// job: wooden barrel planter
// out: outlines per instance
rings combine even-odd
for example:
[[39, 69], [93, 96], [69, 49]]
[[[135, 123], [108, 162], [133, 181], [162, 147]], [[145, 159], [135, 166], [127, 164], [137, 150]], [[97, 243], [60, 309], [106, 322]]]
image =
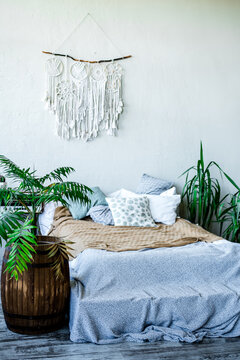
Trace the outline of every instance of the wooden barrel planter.
[[66, 315], [68, 311], [69, 303], [69, 294], [70, 286], [68, 261], [65, 259], [63, 272], [64, 278], [56, 278], [55, 274], [51, 268], [52, 263], [56, 260], [56, 257], [49, 258], [47, 249], [50, 245], [42, 244], [43, 241], [51, 241], [55, 242], [59, 240], [52, 237], [39, 236], [38, 241], [37, 254], [33, 254], [34, 262], [28, 265], [28, 270], [24, 271], [17, 281], [13, 278], [11, 279], [8, 272], [4, 272], [10, 249], [6, 248], [3, 261], [1, 280], [1, 290], [2, 306], [5, 319], [7, 326], [11, 331], [24, 334], [38, 334], [50, 332], [58, 329], [66, 323]]

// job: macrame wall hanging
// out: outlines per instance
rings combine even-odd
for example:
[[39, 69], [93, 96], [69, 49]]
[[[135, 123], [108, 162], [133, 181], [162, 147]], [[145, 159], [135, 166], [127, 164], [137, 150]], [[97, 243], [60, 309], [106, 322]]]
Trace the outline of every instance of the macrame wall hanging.
[[[46, 61], [46, 94], [45, 99], [48, 109], [56, 115], [57, 125], [57, 132], [60, 137], [68, 140], [74, 138], [86, 141], [96, 138], [101, 130], [106, 130], [108, 135], [115, 135], [118, 127], [119, 116], [123, 110], [122, 89], [122, 77], [123, 71], [118, 61], [132, 57], [131, 55], [107, 60], [92, 61], [76, 59], [69, 55], [67, 55], [43, 51], [43, 53], [53, 55]], [[103, 30], [91, 15], [87, 14], [77, 27], [82, 24], [86, 17], [90, 16], [106, 36]]]

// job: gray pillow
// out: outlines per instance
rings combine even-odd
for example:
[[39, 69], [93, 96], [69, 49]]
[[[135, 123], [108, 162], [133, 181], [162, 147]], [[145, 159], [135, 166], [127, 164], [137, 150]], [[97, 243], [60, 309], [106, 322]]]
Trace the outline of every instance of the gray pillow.
[[93, 207], [88, 211], [87, 215], [91, 217], [94, 222], [106, 225], [114, 225], [114, 222], [112, 214], [110, 209], [109, 206], [99, 205]]
[[146, 174], [143, 174], [140, 180], [140, 182], [137, 188], [136, 193], [141, 194], [147, 194], [158, 195], [167, 190], [173, 186], [173, 183], [162, 179], [153, 177]]

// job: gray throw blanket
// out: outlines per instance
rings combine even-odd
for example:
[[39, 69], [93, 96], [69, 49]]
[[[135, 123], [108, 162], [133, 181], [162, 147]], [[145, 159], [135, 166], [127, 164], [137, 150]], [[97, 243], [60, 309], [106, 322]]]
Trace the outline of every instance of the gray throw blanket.
[[184, 246], [172, 248], [163, 248], [138, 251], [110, 252], [105, 250], [89, 249], [83, 251], [77, 258], [70, 262], [70, 268], [72, 280], [70, 307], [70, 339], [75, 342], [91, 342], [99, 344], [114, 343], [124, 341], [152, 341], [165, 340], [189, 342], [199, 341], [204, 337], [229, 337], [240, 336], [240, 245], [223, 240], [210, 243], [201, 242]]

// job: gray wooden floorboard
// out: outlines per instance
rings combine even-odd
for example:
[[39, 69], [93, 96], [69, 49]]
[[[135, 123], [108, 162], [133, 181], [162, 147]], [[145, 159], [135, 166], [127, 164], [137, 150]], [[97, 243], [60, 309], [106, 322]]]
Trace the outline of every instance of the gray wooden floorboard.
[[69, 339], [69, 332], [67, 327], [53, 333], [35, 336], [29, 336], [17, 334], [12, 332], [7, 329], [2, 312], [1, 303], [0, 306], [0, 360], [24, 360], [37, 359], [45, 360], [49, 359], [64, 360], [77, 360], [81, 359], [86, 360], [240, 360], [240, 338], [227, 338], [205, 339], [203, 342], [195, 344], [184, 344], [180, 343], [163, 341], [156, 343], [125, 343], [109, 345], [81, 344], [72, 343]]
[[37, 336], [29, 336], [17, 334], [7, 330], [2, 313], [0, 316], [0, 360], [7, 360], [50, 359], [65, 360], [69, 359], [73, 360], [77, 359], [92, 360], [124, 360], [128, 359], [137, 360], [229, 360], [236, 360], [240, 359], [240, 338], [212, 339], [205, 339], [202, 343], [194, 344], [184, 344], [164, 341], [156, 343], [125, 343], [110, 345], [80, 344], [72, 343], [69, 339], [69, 333], [67, 327], [53, 333]]

